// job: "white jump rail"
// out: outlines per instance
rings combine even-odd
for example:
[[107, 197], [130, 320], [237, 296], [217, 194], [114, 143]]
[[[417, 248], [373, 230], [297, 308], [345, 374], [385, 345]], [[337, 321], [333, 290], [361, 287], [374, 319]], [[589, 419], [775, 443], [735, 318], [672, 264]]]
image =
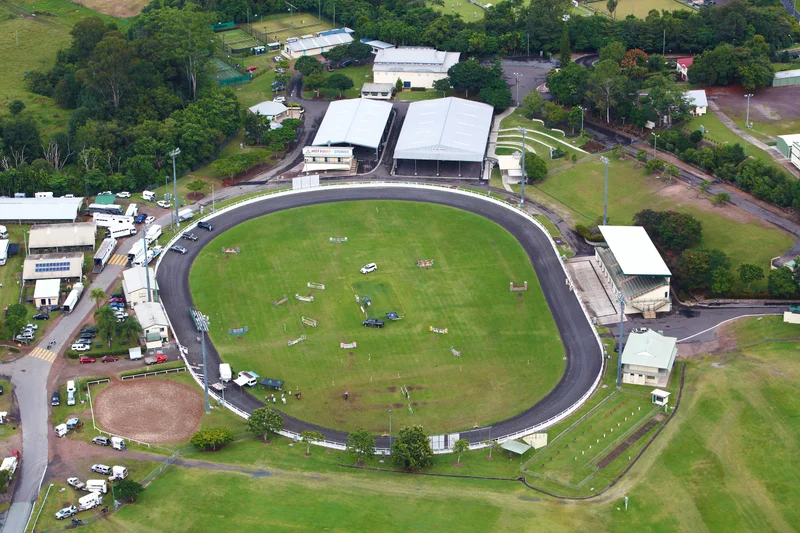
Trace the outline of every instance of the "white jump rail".
[[[373, 181], [369, 182], [357, 182], [322, 184], [318, 187], [293, 190], [284, 189], [276, 192], [269, 192], [239, 201], [190, 222], [183, 231], [187, 231], [196, 227], [198, 222], [210, 220], [245, 205], [285, 196], [310, 193], [321, 190], [336, 189], [364, 189], [385, 188], [439, 190], [481, 199], [512, 211], [530, 222], [546, 235], [553, 251], [562, 267], [564, 274], [588, 324], [592, 328], [602, 361], [600, 370], [591, 387], [573, 404], [562, 412], [538, 424], [517, 432], [490, 438], [499, 443], [514, 440], [539, 432], [564, 420], [580, 408], [595, 392], [601, 380], [606, 364], [604, 347], [584, 304], [574, 289], [575, 285], [556, 245], [545, 226], [533, 216], [514, 205], [491, 196], [449, 185], [427, 184], [399, 181]], [[202, 388], [204, 384], [186, 358], [169, 316], [164, 309], [170, 329], [179, 347], [179, 352], [196, 383]], [[223, 402], [221, 396], [209, 390], [209, 395], [226, 408], [245, 419], [250, 418], [248, 413], [227, 402]], [[335, 449], [342, 450], [346, 448], [345, 443], [325, 440], [313, 444]], [[289, 431], [280, 431], [281, 435], [297, 441], [301, 438], [297, 433]], [[179, 240], [182, 232], [177, 232], [164, 248], [166, 250]], [[482, 442], [471, 444], [470, 449], [479, 449], [487, 446]], [[451, 448], [436, 449], [434, 453], [451, 453]], [[164, 254], [160, 254], [155, 267], [156, 275]], [[381, 448], [375, 452], [388, 454], [389, 450]]]

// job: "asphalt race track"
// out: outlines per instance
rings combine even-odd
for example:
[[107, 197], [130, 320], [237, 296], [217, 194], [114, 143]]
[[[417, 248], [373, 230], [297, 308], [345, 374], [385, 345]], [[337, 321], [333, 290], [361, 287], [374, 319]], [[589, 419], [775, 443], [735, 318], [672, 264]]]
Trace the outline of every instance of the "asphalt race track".
[[[195, 242], [182, 241], [188, 250], [186, 255], [167, 252], [158, 269], [157, 276], [161, 299], [179, 340], [188, 350], [187, 360], [202, 375], [202, 359], [200, 342], [188, 309], [193, 306], [189, 285], [189, 274], [193, 262], [203, 247], [220, 233], [250, 219], [291, 208], [341, 201], [370, 200], [402, 200], [428, 202], [463, 209], [494, 221], [514, 235], [530, 257], [559, 331], [567, 355], [566, 371], [557, 385], [546, 397], [520, 414], [487, 428], [462, 432], [460, 437], [476, 443], [488, 438], [499, 438], [537, 425], [565, 411], [581, 398], [594, 384], [603, 364], [603, 357], [592, 327], [587, 320], [575, 296], [565, 283], [565, 273], [549, 241], [549, 236], [511, 210], [478, 198], [446, 191], [395, 186], [360, 188], [322, 189], [274, 198], [245, 205], [211, 219], [214, 229], [211, 233], [198, 227], [191, 230], [199, 239]], [[306, 429], [319, 430], [329, 442], [346, 443], [348, 433], [318, 426], [284, 415], [284, 429], [298, 433]], [[227, 388], [225, 401], [249, 412], [266, 404], [232, 384]], [[218, 369], [221, 359], [208, 338], [206, 343], [209, 385], [219, 381]], [[388, 438], [377, 437], [377, 448], [388, 448]]]

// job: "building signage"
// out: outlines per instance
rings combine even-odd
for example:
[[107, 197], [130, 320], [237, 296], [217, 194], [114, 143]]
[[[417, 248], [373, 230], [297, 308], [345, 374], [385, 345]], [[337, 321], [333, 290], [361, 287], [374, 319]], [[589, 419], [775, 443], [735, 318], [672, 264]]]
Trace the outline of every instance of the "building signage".
[[313, 157], [353, 157], [353, 147], [318, 147], [308, 146], [303, 148], [303, 155]]

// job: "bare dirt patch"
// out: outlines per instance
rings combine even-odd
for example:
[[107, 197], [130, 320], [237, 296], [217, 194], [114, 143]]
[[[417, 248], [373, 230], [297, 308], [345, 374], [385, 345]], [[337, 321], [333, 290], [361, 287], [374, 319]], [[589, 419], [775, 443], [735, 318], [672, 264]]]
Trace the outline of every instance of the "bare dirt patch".
[[146, 442], [157, 443], [184, 442], [188, 440], [197, 428], [203, 413], [203, 402], [199, 392], [190, 386], [166, 380], [148, 378], [115, 383], [98, 394], [94, 401], [95, 416], [99, 427], [107, 431]]
[[[800, 94], [800, 86], [791, 86], [789, 87], [772, 87], [760, 89], [757, 97], [751, 101], [750, 114], [751, 120], [755, 122], [772, 122], [782, 120], [792, 120], [800, 118], [800, 107], [796, 104]], [[731, 110], [735, 115], [746, 114], [747, 101], [743, 96], [743, 91], [730, 94], [720, 94], [717, 101], [720, 107], [727, 113]]]
[[139, 14], [144, 6], [148, 4], [150, 0], [82, 0], [82, 5], [86, 7], [117, 18], [127, 18], [135, 16]]
[[659, 413], [641, 427], [615, 448], [604, 458], [597, 464], [598, 468], [604, 468], [631, 446], [633, 445], [658, 423], [666, 417], [663, 413]]
[[699, 196], [697, 190], [687, 186], [686, 184], [680, 181], [676, 181], [656, 191], [656, 194], [670, 199], [675, 202], [678, 206], [691, 206], [704, 211], [711, 211], [724, 217], [736, 222], [752, 224], [762, 224], [762, 221], [753, 215], [743, 210], [731, 205], [727, 205], [723, 207], [714, 207], [710, 200]]

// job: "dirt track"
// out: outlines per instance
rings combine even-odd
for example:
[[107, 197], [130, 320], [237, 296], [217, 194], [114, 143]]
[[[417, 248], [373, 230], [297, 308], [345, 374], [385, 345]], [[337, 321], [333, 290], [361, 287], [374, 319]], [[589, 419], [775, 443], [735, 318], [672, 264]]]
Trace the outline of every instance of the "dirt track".
[[99, 427], [107, 431], [142, 441], [156, 444], [187, 441], [196, 430], [203, 413], [203, 402], [199, 391], [187, 385], [170, 381], [151, 378], [116, 382], [98, 394], [94, 401], [95, 416]]
[[109, 0], [81, 0], [80, 4], [86, 7], [117, 18], [125, 18], [132, 17], [139, 14], [144, 6], [150, 2], [147, 0], [125, 0], [121, 1]]

